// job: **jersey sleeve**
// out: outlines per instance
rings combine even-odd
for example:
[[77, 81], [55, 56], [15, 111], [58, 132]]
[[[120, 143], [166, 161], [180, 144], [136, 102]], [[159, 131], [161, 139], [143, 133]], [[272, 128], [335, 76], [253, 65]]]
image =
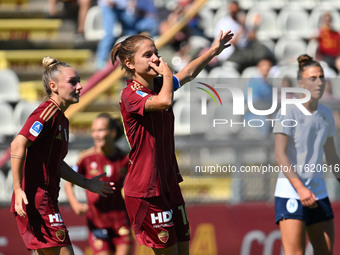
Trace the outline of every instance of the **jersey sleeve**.
[[51, 120], [49, 123], [50, 117], [50, 116], [45, 114], [42, 108], [37, 108], [28, 118], [25, 123], [19, 134], [22, 135], [31, 141], [34, 142], [40, 139], [50, 130], [51, 126]]
[[127, 112], [137, 114], [143, 116], [144, 114], [144, 109], [145, 103], [148, 98], [152, 96], [152, 94], [150, 94], [141, 90], [134, 90], [130, 88], [127, 88], [122, 92], [121, 97], [121, 103], [124, 104], [125, 108]]
[[[281, 108], [277, 114], [275, 123], [273, 129], [273, 133], [275, 134], [279, 133], [291, 136], [294, 134], [294, 127], [295, 125], [294, 118], [291, 111], [290, 111], [288, 107], [287, 112], [287, 114], [286, 115], [282, 115], [281, 112]], [[285, 125], [282, 125], [282, 121], [286, 122], [285, 123]]]
[[175, 91], [181, 87], [179, 79], [175, 76], [173, 76], [173, 91]]

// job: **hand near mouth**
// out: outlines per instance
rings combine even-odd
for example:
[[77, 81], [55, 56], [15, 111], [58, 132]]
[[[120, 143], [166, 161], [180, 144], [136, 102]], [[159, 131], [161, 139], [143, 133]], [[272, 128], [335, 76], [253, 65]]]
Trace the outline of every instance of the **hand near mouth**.
[[158, 63], [150, 62], [148, 63], [150, 67], [154, 70], [160, 75], [165, 76], [169, 75], [172, 76], [172, 72], [168, 64], [165, 62], [164, 61], [162, 57], [160, 57]]

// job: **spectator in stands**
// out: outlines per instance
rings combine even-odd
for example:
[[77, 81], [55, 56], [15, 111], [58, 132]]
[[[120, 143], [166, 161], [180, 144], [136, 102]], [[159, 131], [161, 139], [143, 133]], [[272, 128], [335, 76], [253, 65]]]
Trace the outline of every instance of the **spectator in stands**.
[[64, 113], [70, 105], [78, 102], [81, 89], [80, 78], [76, 71], [68, 64], [46, 56], [43, 60], [44, 67], [43, 80], [48, 100], [42, 103], [29, 117], [19, 133], [11, 143], [11, 162], [13, 181], [13, 193], [10, 210], [14, 213], [21, 236], [27, 248], [35, 251], [36, 254], [74, 254], [68, 232], [59, 212], [58, 201], [60, 178], [64, 179], [103, 196], [113, 193], [113, 183], [103, 182], [98, 180], [105, 175], [98, 175], [90, 180], [77, 173], [65, 163], [64, 158], [67, 153], [69, 140], [68, 121]]
[[[311, 94], [310, 100], [303, 104], [306, 110], [311, 114], [307, 115], [293, 105], [289, 106], [284, 115], [279, 112], [277, 119], [282, 120], [276, 122], [274, 127], [275, 139], [275, 158], [278, 165], [282, 169], [277, 180], [275, 192], [275, 221], [280, 227], [283, 249], [285, 254], [304, 254], [305, 250], [306, 231], [313, 248], [314, 254], [333, 255], [334, 233], [333, 211], [328, 196], [323, 172], [339, 166], [340, 160], [336, 153], [336, 149], [334, 144], [335, 126], [331, 108], [318, 103], [323, 94], [325, 83], [324, 73], [321, 64], [305, 54], [298, 57], [299, 68], [298, 73], [298, 82], [300, 87], [308, 90]], [[281, 125], [284, 119], [288, 125]], [[327, 163], [323, 161], [324, 155]], [[339, 182], [340, 176], [336, 174]], [[296, 120], [296, 125], [291, 121]]]
[[271, 58], [273, 62], [275, 59], [273, 53], [265, 46], [259, 42], [256, 38], [256, 30], [261, 21], [261, 17], [260, 14], [254, 16], [253, 23], [251, 27], [246, 26], [246, 15], [240, 8], [238, 1], [232, 1], [227, 4], [228, 11], [228, 15], [224, 17], [217, 23], [215, 31], [215, 35], [217, 36], [219, 31], [227, 27], [234, 31], [235, 35], [231, 43], [232, 44], [231, 51], [224, 52], [220, 55], [218, 57], [219, 62], [221, 63], [227, 60], [233, 62], [237, 64], [239, 72], [241, 72], [247, 67], [256, 65], [258, 61], [264, 58]]
[[121, 135], [120, 129], [116, 120], [106, 113], [101, 113], [92, 121], [92, 137], [95, 145], [82, 153], [79, 158], [76, 167], [77, 172], [90, 179], [99, 174], [107, 173], [105, 178], [101, 179], [109, 182], [114, 182], [116, 189], [114, 193], [104, 198], [97, 194], [86, 191], [87, 203], [80, 203], [77, 199], [73, 190], [73, 184], [69, 182], [65, 182], [65, 189], [68, 200], [75, 214], [79, 215], [86, 214], [89, 231], [89, 242], [94, 254], [108, 255], [113, 253], [117, 255], [128, 255], [131, 251], [131, 247], [132, 237], [131, 237], [129, 220], [127, 215], [124, 201], [122, 197], [122, 191], [124, 180], [127, 170], [128, 158], [126, 154], [116, 147], [115, 142]]
[[109, 54], [116, 39], [113, 32], [115, 25], [117, 22], [121, 23], [123, 30], [123, 35], [131, 35], [136, 33], [135, 26], [136, 19], [132, 8], [132, 4], [131, 0], [98, 0], [98, 5], [100, 6], [102, 14], [102, 22], [104, 29], [105, 33], [103, 38], [99, 42], [97, 47], [96, 64], [96, 68], [99, 69], [103, 68], [107, 63]]
[[[290, 88], [294, 86], [293, 83], [292, 78], [288, 76], [284, 76], [282, 79], [281, 84], [281, 88]], [[289, 99], [296, 98], [296, 97], [295, 93], [290, 92], [285, 94], [285, 98]], [[279, 101], [281, 101], [281, 90], [280, 90], [278, 98]]]
[[182, 181], [175, 154], [174, 141], [174, 117], [172, 109], [173, 92], [197, 76], [212, 58], [220, 53], [229, 46], [229, 42], [233, 35], [230, 31], [226, 32], [221, 31], [219, 37], [207, 52], [194, 60], [174, 76], [167, 63], [159, 56], [153, 40], [149, 36], [139, 35], [132, 36], [115, 45], [111, 53], [112, 63], [118, 58], [122, 66], [131, 79], [127, 80], [127, 87], [121, 92], [121, 111], [126, 134], [131, 148], [127, 175], [124, 188], [125, 202], [129, 217], [137, 240], [141, 244], [151, 247], [156, 255], [189, 255], [190, 230], [185, 207], [185, 203], [178, 183]]
[[[253, 105], [255, 109], [260, 110], [264, 110], [269, 109], [272, 105], [272, 82], [269, 76], [269, 73], [273, 65], [272, 60], [264, 58], [260, 60], [257, 64], [257, 69], [259, 74], [252, 77], [246, 86], [244, 91], [246, 103], [249, 104], [249, 103]], [[271, 126], [269, 122], [265, 121], [266, 118], [270, 118], [267, 116], [260, 116], [254, 114], [248, 110], [245, 114], [246, 121], [254, 119], [259, 119], [263, 120], [263, 126], [258, 128], [260, 130], [260, 134], [265, 137], [269, 135], [271, 130], [270, 131]], [[249, 89], [251, 89], [252, 98], [252, 102], [249, 102], [248, 93], [250, 93]]]
[[335, 62], [337, 57], [340, 55], [340, 35], [339, 31], [336, 31], [332, 26], [332, 18], [331, 13], [327, 12], [323, 14], [321, 24], [319, 30], [318, 35], [311, 39], [317, 39], [318, 45], [316, 54], [316, 58], [319, 60], [325, 61], [332, 69], [338, 72]]
[[134, 12], [136, 21], [135, 25], [135, 29], [137, 33], [147, 32], [150, 36], [154, 36], [158, 34], [159, 24], [159, 22], [157, 14], [157, 10], [154, 4], [154, 0], [133, 0], [135, 1], [134, 6]]
[[[77, 38], [83, 38], [84, 36], [84, 28], [86, 15], [92, 4], [92, 0], [75, 0], [73, 1], [77, 2], [78, 8], [77, 27], [77, 35], [76, 33]], [[59, 0], [48, 0], [49, 2], [49, 17], [51, 18], [58, 17], [58, 13], [57, 4]]]

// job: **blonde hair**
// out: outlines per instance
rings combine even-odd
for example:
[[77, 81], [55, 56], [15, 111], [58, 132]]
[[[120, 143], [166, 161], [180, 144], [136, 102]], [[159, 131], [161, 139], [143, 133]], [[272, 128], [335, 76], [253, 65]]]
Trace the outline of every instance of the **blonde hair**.
[[52, 92], [49, 85], [50, 81], [58, 82], [58, 76], [60, 72], [60, 67], [71, 67], [70, 65], [64, 62], [60, 62], [56, 59], [48, 56], [43, 58], [42, 63], [44, 67], [44, 71], [42, 77], [42, 79], [46, 95], [49, 97], [51, 96]]

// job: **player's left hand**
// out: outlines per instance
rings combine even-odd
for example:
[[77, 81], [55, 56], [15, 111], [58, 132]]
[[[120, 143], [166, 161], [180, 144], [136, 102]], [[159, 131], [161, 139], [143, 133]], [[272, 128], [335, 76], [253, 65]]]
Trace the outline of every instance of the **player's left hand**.
[[224, 33], [222, 30], [219, 33], [219, 34], [212, 47], [215, 51], [215, 55], [219, 55], [223, 50], [231, 46], [231, 44], [229, 43], [232, 39], [234, 35], [230, 30]]
[[104, 197], [107, 197], [108, 194], [112, 194], [115, 189], [116, 189], [113, 182], [104, 182], [100, 180], [102, 177], [106, 176], [106, 173], [103, 173], [91, 179], [88, 179], [88, 182], [87, 189], [91, 191], [92, 192], [97, 193]]

